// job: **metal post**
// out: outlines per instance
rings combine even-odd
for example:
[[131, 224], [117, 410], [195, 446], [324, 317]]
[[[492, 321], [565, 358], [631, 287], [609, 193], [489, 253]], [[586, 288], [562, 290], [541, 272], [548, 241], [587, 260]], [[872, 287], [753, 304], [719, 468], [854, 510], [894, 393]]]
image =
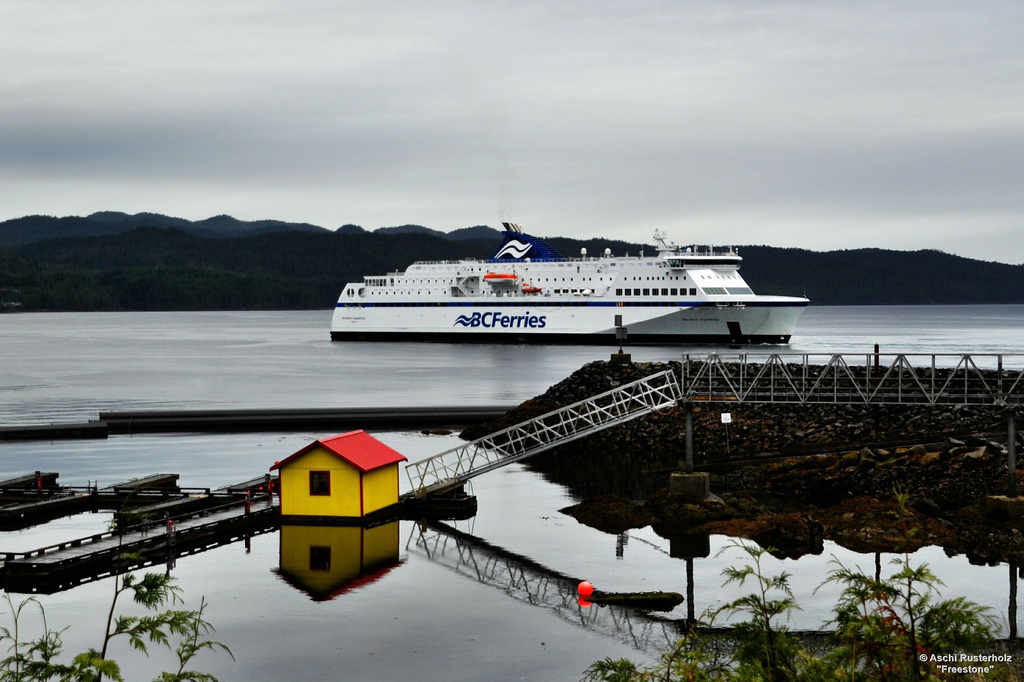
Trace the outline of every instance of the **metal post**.
[[1009, 561], [1009, 602], [1008, 606], [1009, 638], [1016, 641], [1018, 635], [1017, 628], [1017, 585], [1018, 569], [1017, 564], [1013, 561]]
[[689, 626], [693, 626], [695, 622], [694, 587], [693, 558], [686, 558], [687, 593], [686, 597], [687, 605], [687, 622]]
[[688, 401], [685, 412], [686, 417], [685, 421], [686, 427], [685, 447], [686, 449], [685, 456], [685, 469], [687, 474], [693, 474], [693, 404]]
[[1008, 445], [1008, 471], [1009, 479], [1008, 484], [1009, 488], [1008, 497], [1017, 497], [1016, 468], [1016, 452], [1015, 413], [1013, 408], [1008, 408], [1007, 413]]
[[172, 569], [174, 569], [176, 565], [175, 556], [175, 528], [173, 519], [169, 519], [167, 523], [167, 550], [166, 571], [166, 575], [170, 575]]

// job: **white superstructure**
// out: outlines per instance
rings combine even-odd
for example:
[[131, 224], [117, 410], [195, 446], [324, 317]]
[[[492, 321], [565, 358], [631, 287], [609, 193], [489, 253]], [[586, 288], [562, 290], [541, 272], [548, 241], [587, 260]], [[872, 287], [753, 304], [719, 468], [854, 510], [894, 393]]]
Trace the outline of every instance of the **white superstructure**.
[[630, 343], [787, 343], [808, 300], [802, 297], [756, 296], [738, 273], [741, 257], [732, 250], [702, 251], [670, 245], [659, 232], [654, 234], [658, 247], [656, 256], [613, 256], [607, 251], [602, 255], [566, 259], [542, 240], [523, 233], [516, 225], [505, 223], [504, 240], [490, 260], [416, 262], [403, 272], [367, 277], [342, 289], [330, 329], [332, 340], [412, 340], [483, 343], [533, 343], [616, 344], [615, 317], [620, 314]]

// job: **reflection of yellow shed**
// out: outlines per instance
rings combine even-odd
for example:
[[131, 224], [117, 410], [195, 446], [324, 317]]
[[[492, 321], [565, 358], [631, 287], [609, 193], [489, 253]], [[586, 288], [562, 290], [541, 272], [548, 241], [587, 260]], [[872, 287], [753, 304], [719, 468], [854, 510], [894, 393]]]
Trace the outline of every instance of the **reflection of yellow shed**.
[[282, 525], [280, 529], [280, 575], [291, 584], [310, 595], [315, 601], [325, 601], [347, 591], [358, 588], [378, 580], [401, 562], [399, 558], [399, 522], [394, 522], [369, 528], [357, 527]]
[[314, 442], [282, 461], [275, 463], [270, 469], [280, 471], [280, 504], [282, 517], [362, 517], [398, 502], [398, 463], [407, 458], [363, 431], [358, 430]]

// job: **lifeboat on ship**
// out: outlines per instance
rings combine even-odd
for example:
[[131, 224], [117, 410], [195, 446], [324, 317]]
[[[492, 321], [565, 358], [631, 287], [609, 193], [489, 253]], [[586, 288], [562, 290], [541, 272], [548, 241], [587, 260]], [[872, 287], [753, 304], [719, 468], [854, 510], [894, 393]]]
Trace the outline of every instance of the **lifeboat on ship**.
[[487, 272], [483, 278], [486, 283], [497, 288], [510, 288], [516, 286], [519, 281], [518, 275], [514, 273], [507, 273]]
[[542, 292], [542, 287], [536, 287], [531, 284], [527, 282], [523, 282], [522, 287], [522, 293], [530, 295], [531, 294], [538, 294]]

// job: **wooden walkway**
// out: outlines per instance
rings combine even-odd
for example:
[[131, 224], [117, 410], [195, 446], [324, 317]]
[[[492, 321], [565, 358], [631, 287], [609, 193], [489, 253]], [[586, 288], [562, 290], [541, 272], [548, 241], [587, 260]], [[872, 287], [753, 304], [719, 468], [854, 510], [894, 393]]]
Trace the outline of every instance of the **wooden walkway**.
[[109, 532], [76, 539], [26, 552], [1, 553], [0, 580], [8, 592], [52, 593], [115, 574], [163, 563], [173, 564], [176, 558], [240, 540], [276, 529], [278, 524], [277, 508], [267, 494], [248, 505], [243, 501], [169, 521], [160, 521], [138, 526], [122, 534]]
[[179, 557], [276, 529], [279, 515], [272, 496], [277, 480], [266, 475], [217, 489], [178, 487], [178, 474], [152, 474], [101, 488], [58, 486], [56, 472], [35, 472], [0, 482], [0, 530], [13, 530], [88, 511], [113, 511], [116, 529], [24, 552], [0, 552], [0, 585], [13, 592], [52, 593], [107, 576], [161, 563], [171, 565]]
[[89, 486], [61, 486], [56, 484], [57, 472], [35, 472], [0, 482], [0, 531], [21, 529], [84, 511], [114, 511], [118, 517], [160, 516], [165, 517], [236, 502], [244, 501], [246, 494], [258, 495], [273, 491], [277, 483], [276, 477], [265, 475], [213, 490], [209, 488], [182, 488], [177, 485], [179, 474], [154, 474], [100, 488]]

